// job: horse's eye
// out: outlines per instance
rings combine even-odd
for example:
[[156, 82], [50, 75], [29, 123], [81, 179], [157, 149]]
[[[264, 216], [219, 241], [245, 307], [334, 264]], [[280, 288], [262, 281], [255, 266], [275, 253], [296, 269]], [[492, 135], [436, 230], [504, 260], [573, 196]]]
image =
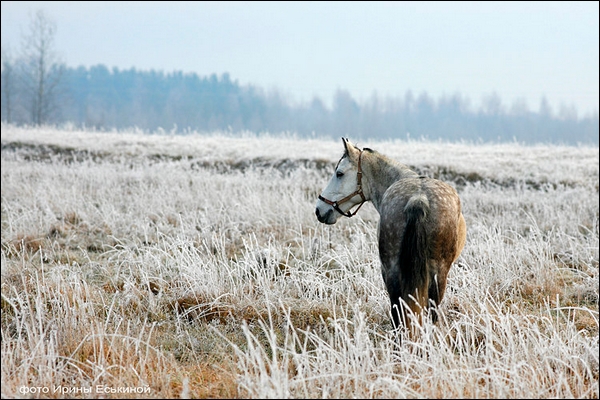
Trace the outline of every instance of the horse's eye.
[[344, 173], [340, 171], [336, 171], [336, 177], [341, 178], [344, 174]]

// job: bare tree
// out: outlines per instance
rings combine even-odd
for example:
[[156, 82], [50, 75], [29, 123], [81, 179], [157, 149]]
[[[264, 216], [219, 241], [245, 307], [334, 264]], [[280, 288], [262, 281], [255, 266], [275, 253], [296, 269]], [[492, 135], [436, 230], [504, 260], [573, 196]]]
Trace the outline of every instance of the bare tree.
[[13, 119], [13, 113], [15, 102], [15, 97], [16, 93], [15, 86], [14, 62], [10, 51], [3, 47], [1, 50], [1, 102], [2, 108], [1, 112], [2, 116], [2, 120], [11, 123]]
[[38, 10], [31, 18], [29, 33], [23, 37], [22, 58], [23, 71], [22, 72], [23, 84], [32, 122], [36, 125], [45, 124], [58, 107], [57, 98], [59, 86], [64, 69], [54, 48], [54, 41], [56, 30], [56, 24], [48, 18], [42, 10]]

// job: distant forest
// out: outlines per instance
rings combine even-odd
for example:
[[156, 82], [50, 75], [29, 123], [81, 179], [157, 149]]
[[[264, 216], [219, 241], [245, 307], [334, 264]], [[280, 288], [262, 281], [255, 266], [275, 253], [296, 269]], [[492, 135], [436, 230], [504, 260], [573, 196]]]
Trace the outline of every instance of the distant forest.
[[[166, 130], [181, 133], [188, 131], [215, 131], [290, 132], [302, 136], [345, 136], [357, 139], [419, 138], [478, 141], [517, 141], [526, 143], [599, 144], [598, 114], [579, 118], [574, 110], [563, 109], [556, 115], [543, 99], [539, 112], [531, 112], [525, 103], [516, 103], [511, 106], [504, 105], [497, 95], [489, 96], [478, 110], [473, 110], [469, 99], [458, 94], [433, 100], [427, 93], [413, 94], [410, 90], [402, 97], [379, 97], [374, 95], [367, 100], [358, 102], [346, 90], [339, 90], [334, 94], [332, 106], [328, 106], [319, 98], [300, 103], [294, 102], [278, 91], [269, 91], [250, 85], [241, 85], [228, 74], [203, 76], [192, 73], [110, 69], [103, 65], [89, 67], [62, 67], [59, 86], [55, 93], [54, 104], [44, 123], [60, 124], [67, 123], [103, 130], [137, 127], [146, 131]], [[2, 120], [17, 124], [31, 124], [35, 122], [15, 83], [9, 105], [2, 89]]]
[[276, 90], [267, 91], [252, 85], [241, 85], [227, 73], [202, 77], [194, 73], [110, 69], [103, 65], [73, 68], [63, 63], [53, 45], [57, 27], [54, 21], [41, 9], [31, 16], [29, 28], [22, 36], [21, 46], [14, 54], [9, 47], [2, 47], [1, 118], [3, 122], [22, 125], [66, 124], [103, 130], [137, 128], [150, 132], [161, 130], [179, 133], [191, 131], [265, 132], [272, 133], [288, 132], [301, 136], [344, 136], [359, 139], [418, 138], [493, 142], [516, 141], [523, 143], [599, 144], [599, 112], [579, 118], [575, 109], [563, 107], [555, 114], [544, 97], [537, 112], [532, 112], [525, 102], [516, 102], [509, 107], [504, 105], [498, 95], [492, 94], [485, 98], [480, 108], [475, 110], [468, 99], [459, 94], [434, 99], [424, 92], [417, 95], [410, 91], [399, 97], [381, 97], [374, 95], [365, 100], [357, 101], [345, 90], [337, 90], [330, 107], [317, 97], [307, 102], [296, 102]]

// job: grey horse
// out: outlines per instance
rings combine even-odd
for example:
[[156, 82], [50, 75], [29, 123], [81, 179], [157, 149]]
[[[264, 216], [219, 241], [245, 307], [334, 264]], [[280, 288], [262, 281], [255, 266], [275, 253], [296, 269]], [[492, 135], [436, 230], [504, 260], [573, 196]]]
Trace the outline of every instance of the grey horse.
[[[316, 215], [319, 221], [326, 224], [334, 224], [340, 216], [353, 217], [366, 201], [371, 201], [380, 215], [378, 230], [379, 253], [383, 279], [391, 301], [392, 322], [395, 330], [405, 329], [412, 335], [410, 312], [421, 325], [423, 312], [428, 311], [434, 324], [438, 318], [436, 309], [445, 294], [448, 272], [461, 253], [466, 241], [466, 224], [462, 214], [460, 198], [453, 187], [439, 180], [421, 176], [406, 166], [369, 148], [360, 149], [343, 137], [344, 153], [338, 162], [328, 185], [319, 197], [316, 206]], [[350, 212], [357, 204], [358, 208]]]

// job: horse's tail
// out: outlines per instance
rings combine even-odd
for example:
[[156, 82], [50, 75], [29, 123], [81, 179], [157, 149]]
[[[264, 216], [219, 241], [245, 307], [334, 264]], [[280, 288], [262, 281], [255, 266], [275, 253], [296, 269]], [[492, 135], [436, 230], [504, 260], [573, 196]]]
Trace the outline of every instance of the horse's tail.
[[[419, 321], [421, 312], [427, 306], [428, 298], [429, 275], [427, 266], [428, 254], [428, 238], [425, 223], [430, 211], [429, 201], [424, 194], [418, 194], [411, 197], [404, 208], [404, 212], [406, 219], [406, 226], [403, 235], [399, 259], [399, 264], [402, 277], [401, 282], [402, 287], [401, 291], [402, 295], [402, 299], [418, 317]], [[403, 317], [405, 323], [409, 325], [406, 316]]]

